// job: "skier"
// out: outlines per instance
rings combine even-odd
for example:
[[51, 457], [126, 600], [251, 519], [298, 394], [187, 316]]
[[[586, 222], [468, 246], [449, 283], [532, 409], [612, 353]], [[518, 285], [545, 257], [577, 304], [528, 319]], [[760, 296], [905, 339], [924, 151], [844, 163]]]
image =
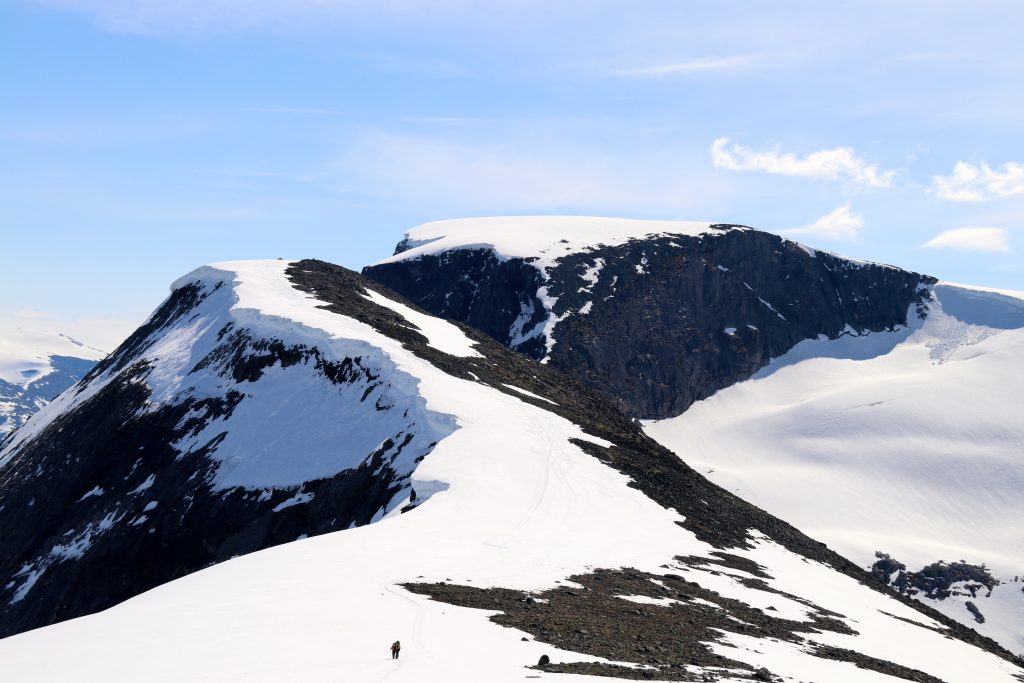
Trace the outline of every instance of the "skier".
[[401, 648], [400, 641], [396, 640], [391, 646], [392, 659], [398, 659]]

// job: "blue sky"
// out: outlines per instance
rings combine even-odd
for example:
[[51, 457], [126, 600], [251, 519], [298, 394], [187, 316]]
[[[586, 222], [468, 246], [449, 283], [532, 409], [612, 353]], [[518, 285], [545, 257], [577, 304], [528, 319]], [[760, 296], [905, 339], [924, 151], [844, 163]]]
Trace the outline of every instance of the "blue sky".
[[0, 5], [0, 232], [0, 321], [68, 331], [110, 347], [160, 303], [173, 279], [205, 262], [238, 258], [317, 257], [358, 268], [390, 253], [407, 228], [427, 220], [475, 215], [561, 213], [737, 222], [787, 234], [815, 246], [976, 284], [1024, 290], [1024, 40], [1024, 4], [1017, 2], [603, 2], [328, 0], [7, 0]]

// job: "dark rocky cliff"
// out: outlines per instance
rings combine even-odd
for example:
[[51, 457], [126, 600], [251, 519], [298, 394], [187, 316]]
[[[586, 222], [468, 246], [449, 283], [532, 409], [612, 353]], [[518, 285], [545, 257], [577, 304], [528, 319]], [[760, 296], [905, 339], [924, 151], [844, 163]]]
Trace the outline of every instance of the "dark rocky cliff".
[[[662, 418], [680, 414], [694, 402], [747, 377], [804, 339], [889, 330], [908, 323], [907, 315], [921, 314], [929, 293], [920, 286], [936, 282], [933, 278], [883, 265], [858, 263], [824, 252], [814, 252], [775, 235], [737, 226], [719, 226], [722, 230], [698, 237], [682, 235], [648, 238], [563, 256], [544, 278], [526, 259], [498, 259], [489, 249], [456, 250], [365, 268], [363, 274], [402, 294], [435, 315], [468, 323], [507, 345], [566, 372], [605, 395], [632, 417]], [[543, 324], [550, 314], [556, 321], [552, 340], [544, 338]], [[551, 311], [546, 311], [542, 299], [557, 299]]]

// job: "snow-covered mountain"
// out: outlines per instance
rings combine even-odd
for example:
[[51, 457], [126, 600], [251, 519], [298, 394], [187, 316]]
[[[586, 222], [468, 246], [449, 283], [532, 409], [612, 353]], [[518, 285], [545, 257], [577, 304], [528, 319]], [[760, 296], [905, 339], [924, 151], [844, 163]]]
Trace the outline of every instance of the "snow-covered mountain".
[[84, 376], [95, 363], [105, 355], [102, 351], [86, 345], [66, 335], [39, 331], [23, 327], [13, 327], [0, 332], [0, 441], [51, 400]]
[[410, 231], [394, 255], [363, 272], [438, 316], [468, 323], [512, 348], [568, 372], [618, 404], [627, 414], [642, 418], [671, 417], [720, 388], [742, 380], [804, 339], [839, 336], [850, 331], [880, 331], [905, 326], [908, 306], [923, 303], [922, 287], [935, 279], [886, 266], [851, 261], [739, 225], [578, 217], [508, 217], [432, 222]]
[[941, 283], [932, 288], [927, 315], [901, 330], [803, 342], [752, 377], [692, 406], [681, 416], [650, 423], [645, 430], [717, 483], [794, 524], [864, 566], [876, 563], [876, 572], [954, 618], [959, 618], [1018, 654], [1024, 652], [1024, 419], [1024, 293], [982, 291]]
[[[383, 288], [339, 267], [315, 261], [218, 263], [185, 276], [146, 324], [78, 385], [30, 419], [0, 452], [0, 532], [5, 630], [9, 633], [100, 609], [187, 572], [193, 572], [104, 611], [0, 640], [0, 680], [99, 681], [517, 681], [534, 677], [583, 681], [586, 674], [672, 680], [1017, 681], [1024, 669], [995, 643], [885, 587], [823, 545], [706, 480], [607, 403], [555, 370], [506, 349], [479, 332], [430, 317]], [[397, 663], [386, 652], [395, 638], [405, 646]], [[544, 654], [552, 664], [528, 670]]]
[[1024, 306], [1017, 295], [957, 286], [888, 266], [849, 260], [749, 228], [703, 224], [582, 218], [530, 217], [442, 221], [413, 229], [393, 256], [363, 271], [436, 314], [472, 323], [506, 344], [569, 373], [610, 398], [635, 417], [660, 419], [646, 425], [647, 432], [711, 479], [834, 547], [876, 576], [990, 636], [1017, 653], [1024, 653], [1024, 547], [1018, 521], [1024, 517], [1024, 391]]

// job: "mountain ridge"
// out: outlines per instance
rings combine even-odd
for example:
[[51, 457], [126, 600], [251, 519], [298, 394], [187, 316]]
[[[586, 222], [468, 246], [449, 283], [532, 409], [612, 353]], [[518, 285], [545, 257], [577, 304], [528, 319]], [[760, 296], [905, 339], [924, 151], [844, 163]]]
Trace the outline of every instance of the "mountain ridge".
[[[8, 639], [1, 666], [16, 667], [54, 634], [78, 633], [102, 656], [112, 642], [132, 641], [194, 663], [198, 650], [180, 647], [172, 625], [134, 635], [123, 629], [163, 595], [219, 603], [204, 587], [219, 576], [234, 576], [245, 587], [264, 576], [269, 562], [290, 577], [307, 565], [330, 568], [332, 583], [312, 577], [320, 603], [360, 606], [377, 573], [414, 583], [475, 576], [474, 585], [520, 590], [542, 589], [588, 568], [632, 566], [658, 580], [668, 571], [720, 596], [717, 609], [741, 610], [736, 600], [754, 602], [766, 629], [816, 622], [814, 614], [848, 613], [824, 631], [800, 627], [775, 644], [759, 626], [750, 645], [733, 631], [702, 645], [721, 666], [698, 661], [679, 670], [640, 652], [633, 663], [657, 669], [659, 677], [710, 675], [728, 680], [761, 661], [791, 673], [808, 666], [837, 667], [848, 674], [859, 671], [837, 643], [845, 643], [871, 661], [892, 663], [892, 671], [953, 671], [951, 658], [927, 661], [913, 653], [898, 653], [876, 636], [889, 627], [916, 639], [940, 638], [931, 628], [956, 636], [954, 651], [964, 661], [949, 680], [966, 680], [963, 666], [978, 667], [996, 677], [1012, 677], [1012, 656], [990, 641], [885, 589], [856, 567], [794, 529], [710, 483], [641, 432], [633, 422], [562, 375], [504, 347], [472, 329], [423, 318], [404, 301], [355, 274], [321, 262], [230, 264], [227, 275], [204, 279], [202, 288], [182, 286], [90, 381], [128, 372], [118, 390], [130, 403], [141, 382], [176, 376], [173, 367], [193, 368], [197, 387], [217, 370], [219, 397], [235, 404], [217, 408], [208, 394], [193, 392], [180, 404], [176, 429], [193, 435], [224, 421], [229, 435], [190, 445], [180, 453], [207, 485], [217, 480], [211, 469], [233, 463], [213, 448], [230, 446], [230, 422], [255, 395], [268, 372], [316, 373], [337, 334], [382, 347], [401, 372], [412, 372], [431, 412], [457, 416], [458, 428], [431, 445], [404, 486], [389, 497], [377, 523], [284, 545], [216, 565], [98, 615]], [[158, 460], [142, 464], [123, 485], [135, 488], [93, 510], [91, 519], [103, 521], [114, 507], [141, 494], [158, 502], [147, 512], [177, 520], [180, 509], [165, 513], [181, 492], [162, 488], [165, 477]], [[11, 457], [35, 464], [24, 449], [49, 431], [43, 423], [63, 410], [84, 411], [105, 387], [77, 406], [55, 404], [6, 450], [0, 473], [9, 473]], [[283, 487], [274, 489], [262, 515], [291, 514], [317, 501], [323, 491]], [[411, 600], [444, 640], [452, 622], [428, 600], [382, 591], [383, 616]], [[248, 332], [203, 313], [214, 297], [241, 310]], [[276, 578], [277, 590], [293, 596], [264, 614], [269, 618], [287, 603], [321, 615], [300, 582], [285, 589]], [[127, 511], [81, 552], [93, 552], [131, 521]], [[340, 623], [334, 626], [361, 643], [365, 631], [379, 632], [380, 620], [366, 613], [374, 626]], [[292, 355], [295, 341], [317, 334], [320, 359]], [[27, 594], [45, 589], [64, 561], [50, 564]], [[203, 339], [192, 361], [165, 366], [174, 354]], [[517, 649], [536, 653], [536, 644], [502, 646], [502, 663]], [[78, 623], [98, 625], [101, 641], [84, 636]], [[820, 658], [801, 649], [809, 642], [829, 645]], [[416, 549], [412, 556], [396, 562], [391, 546]], [[575, 662], [602, 656], [579, 644]], [[569, 644], [560, 631], [538, 638], [547, 643]], [[238, 493], [254, 506], [264, 494], [252, 489]], [[218, 531], [206, 507], [204, 534]], [[961, 642], [965, 640], [1001, 657], [994, 660]], [[473, 549], [470, 554], [446, 555], [455, 547]], [[162, 646], [147, 640], [149, 632], [161, 634]], [[181, 530], [182, 537], [196, 538], [195, 527]], [[245, 630], [248, 638], [262, 643], [264, 636]], [[84, 499], [91, 505], [105, 498], [95, 494]], [[166, 624], [178, 624], [176, 615], [165, 614]], [[302, 631], [319, 643], [322, 633]], [[849, 613], [862, 624], [851, 630]], [[407, 397], [412, 384], [395, 389]], [[164, 384], [147, 388], [156, 397]], [[778, 619], [763, 610], [781, 609]], [[272, 655], [251, 653], [257, 662]], [[231, 390], [246, 396], [228, 400]]]
[[[409, 232], [410, 238], [424, 243], [363, 269], [363, 273], [440, 317], [466, 322], [514, 349], [566, 371], [613, 401], [630, 416], [650, 419], [674, 416], [721, 388], [747, 378], [804, 339], [905, 327], [910, 315], [920, 314], [927, 288], [937, 279], [889, 266], [840, 258], [746, 226], [576, 218], [570, 221], [533, 217], [520, 227], [515, 219], [483, 219], [482, 235], [474, 238], [472, 218], [453, 222], [460, 230], [452, 239], [443, 236], [450, 222], [431, 223]], [[504, 243], [488, 234], [517, 227], [536, 231]], [[579, 237], [590, 221], [610, 221], [591, 242]], [[560, 229], [571, 236], [560, 242]]]

